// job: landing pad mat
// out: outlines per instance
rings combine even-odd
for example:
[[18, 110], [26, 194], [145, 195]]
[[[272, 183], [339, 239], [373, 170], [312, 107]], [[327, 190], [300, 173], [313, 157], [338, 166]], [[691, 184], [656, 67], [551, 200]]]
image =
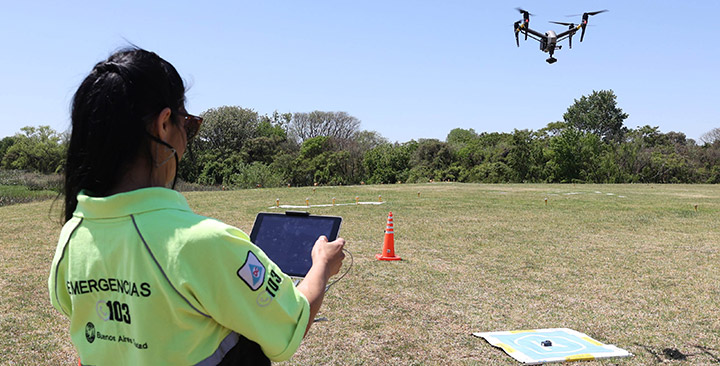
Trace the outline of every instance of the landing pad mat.
[[525, 364], [532, 365], [554, 362], [562, 362], [586, 360], [615, 357], [628, 357], [632, 354], [613, 345], [606, 345], [584, 334], [568, 328], [544, 329], [473, 333], [475, 337], [483, 338], [493, 346], [503, 349], [508, 355]]

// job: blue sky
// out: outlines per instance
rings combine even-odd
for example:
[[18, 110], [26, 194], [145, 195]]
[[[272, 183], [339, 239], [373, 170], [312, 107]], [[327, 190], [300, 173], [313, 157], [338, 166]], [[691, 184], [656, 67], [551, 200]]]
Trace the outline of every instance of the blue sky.
[[[4, 2], [0, 30], [4, 51], [0, 58], [0, 137], [16, 134], [24, 126], [49, 125], [60, 132], [69, 128], [69, 107], [74, 91], [96, 63], [130, 42], [153, 51], [172, 63], [191, 87], [187, 95], [189, 112], [198, 114], [207, 109], [232, 104], [267, 114], [275, 112], [345, 111], [361, 120], [361, 129], [377, 131], [389, 140], [403, 142], [424, 137], [444, 140], [451, 129], [460, 127], [481, 132], [511, 132], [514, 128], [537, 130], [558, 119], [575, 100], [596, 90], [614, 90], [619, 107], [629, 114], [624, 126], [657, 125], [662, 132], [679, 131], [694, 139], [720, 124], [719, 60], [720, 46], [714, 38], [714, 16], [720, 13], [719, 1], [564, 1], [521, 3], [466, 1], [276, 1], [126, 1], [122, 2], [70, 1]], [[575, 36], [572, 50], [568, 50], [566, 40], [555, 55], [559, 62], [549, 66], [536, 41], [528, 39], [516, 47], [511, 25], [521, 17], [514, 7], [520, 6], [532, 11], [531, 28], [541, 31], [565, 29], [548, 21], [580, 21], [564, 15], [607, 9], [611, 11], [592, 17], [583, 44]]]

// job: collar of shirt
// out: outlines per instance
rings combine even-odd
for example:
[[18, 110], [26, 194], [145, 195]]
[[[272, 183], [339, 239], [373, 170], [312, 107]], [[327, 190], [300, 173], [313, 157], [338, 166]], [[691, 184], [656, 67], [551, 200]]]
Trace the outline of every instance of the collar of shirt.
[[150, 188], [145, 188], [113, 195], [106, 197], [93, 197], [83, 190], [78, 195], [78, 204], [73, 216], [91, 219], [124, 217], [133, 214], [165, 209], [174, 209], [186, 211], [191, 211], [191, 210], [184, 196], [175, 190], [159, 187], [154, 187]]

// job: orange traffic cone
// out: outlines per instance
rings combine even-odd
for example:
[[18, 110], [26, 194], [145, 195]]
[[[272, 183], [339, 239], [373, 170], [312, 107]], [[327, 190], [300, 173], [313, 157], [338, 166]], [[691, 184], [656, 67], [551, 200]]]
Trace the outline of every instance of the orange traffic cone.
[[388, 216], [383, 245], [382, 254], [376, 254], [376, 260], [384, 260], [388, 261], [401, 260], [401, 258], [395, 255], [394, 248], [394, 237], [393, 216], [391, 211]]

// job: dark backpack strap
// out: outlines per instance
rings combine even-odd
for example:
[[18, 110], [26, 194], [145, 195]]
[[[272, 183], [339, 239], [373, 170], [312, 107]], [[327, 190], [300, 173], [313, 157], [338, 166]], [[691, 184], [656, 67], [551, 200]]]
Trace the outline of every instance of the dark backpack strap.
[[271, 363], [258, 344], [239, 334], [239, 339], [237, 343], [225, 356], [219, 365], [223, 366], [234, 365], [271, 365]]

